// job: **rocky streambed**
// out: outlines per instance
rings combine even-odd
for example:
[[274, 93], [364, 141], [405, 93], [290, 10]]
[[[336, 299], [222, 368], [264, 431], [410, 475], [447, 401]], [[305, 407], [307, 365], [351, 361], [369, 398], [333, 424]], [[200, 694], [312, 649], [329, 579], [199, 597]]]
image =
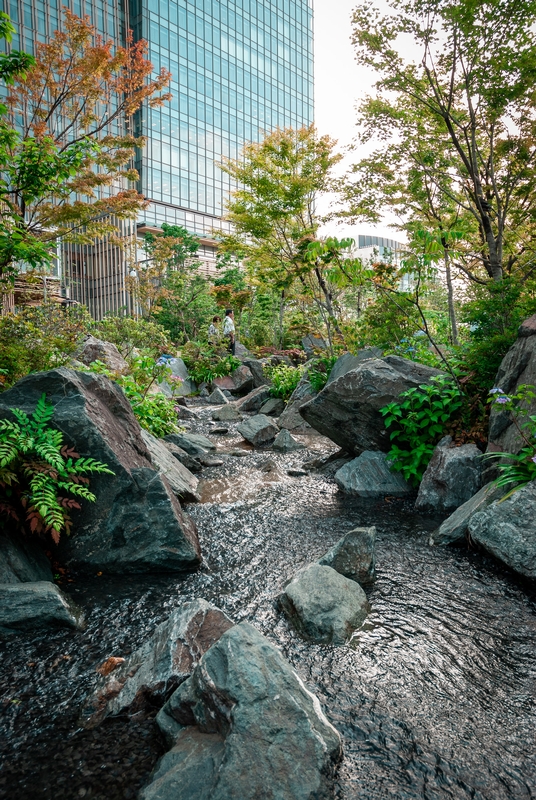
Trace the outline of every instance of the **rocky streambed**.
[[[536, 607], [534, 590], [482, 554], [462, 548], [430, 548], [426, 542], [439, 520], [415, 514], [408, 500], [361, 501], [341, 494], [330, 476], [316, 472], [298, 474], [304, 461], [334, 451], [330, 441], [316, 436], [300, 437], [308, 449], [286, 455], [245, 447], [231, 424], [229, 433], [213, 435], [222, 465], [204, 469], [200, 503], [186, 507], [198, 526], [204, 561], [201, 571], [184, 576], [72, 577], [63, 586], [85, 610], [88, 626], [81, 633], [64, 630], [17, 636], [1, 643], [0, 798], [95, 798], [111, 800], [135, 798], [165, 748], [154, 723], [155, 709], [113, 719], [90, 731], [78, 726], [80, 706], [97, 681], [96, 668], [110, 656], [125, 657], [148, 638], [156, 626], [188, 598], [202, 597], [218, 606], [236, 622], [249, 621], [278, 646], [322, 704], [327, 716], [343, 737], [344, 752], [333, 794], [340, 799], [431, 798], [533, 798], [536, 794], [536, 764], [534, 759]], [[273, 605], [284, 583], [301, 567], [323, 555], [347, 530], [375, 524], [377, 579], [368, 592], [372, 612], [348, 645], [335, 647], [303, 642]], [[191, 430], [211, 434], [210, 409], [203, 409]]]

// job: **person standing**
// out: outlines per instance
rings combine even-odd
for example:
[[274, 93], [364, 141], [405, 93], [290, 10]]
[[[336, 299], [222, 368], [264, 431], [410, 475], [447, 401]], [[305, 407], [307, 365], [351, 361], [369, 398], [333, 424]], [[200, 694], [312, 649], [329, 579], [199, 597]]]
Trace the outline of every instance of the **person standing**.
[[235, 355], [236, 340], [235, 335], [234, 314], [231, 309], [227, 309], [225, 313], [225, 318], [223, 326], [223, 335], [229, 341], [228, 349], [231, 354]]
[[221, 321], [221, 317], [217, 315], [213, 317], [213, 318], [208, 330], [208, 343], [213, 346], [218, 344], [218, 340], [220, 339], [220, 335], [218, 325]]

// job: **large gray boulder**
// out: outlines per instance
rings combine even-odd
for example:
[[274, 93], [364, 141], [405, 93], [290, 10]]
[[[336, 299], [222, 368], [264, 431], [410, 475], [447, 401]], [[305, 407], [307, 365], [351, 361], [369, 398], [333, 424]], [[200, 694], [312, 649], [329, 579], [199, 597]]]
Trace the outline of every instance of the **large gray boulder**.
[[254, 389], [245, 396], [236, 402], [236, 408], [243, 412], [258, 412], [263, 404], [270, 398], [270, 386], [263, 385]]
[[269, 384], [269, 381], [264, 373], [264, 366], [269, 363], [269, 359], [256, 359], [251, 357], [242, 359], [242, 363], [247, 367], [248, 367], [253, 376], [253, 386], [255, 388]]
[[[182, 359], [178, 357], [166, 360], [166, 365], [170, 368], [171, 372], [169, 380], [161, 381], [158, 386], [159, 390], [170, 399], [172, 396], [179, 397], [183, 397], [196, 393], [197, 387], [190, 377], [186, 365]], [[173, 380], [174, 378], [179, 380]]]
[[[517, 340], [507, 353], [502, 361], [494, 382], [494, 386], [501, 389], [506, 395], [515, 394], [518, 387], [522, 385], [536, 385], [536, 315], [533, 315], [520, 326]], [[497, 452], [518, 453], [524, 445], [516, 427], [512, 422], [510, 414], [501, 410], [499, 406], [493, 405], [490, 413], [488, 452]], [[536, 397], [524, 404], [524, 408], [532, 415], [536, 414]]]
[[233, 371], [231, 375], [213, 379], [213, 386], [218, 387], [222, 390], [226, 390], [230, 391], [232, 395], [243, 395], [250, 391], [254, 386], [254, 379], [252, 374], [248, 367], [242, 364]]
[[366, 359], [359, 366], [326, 385], [316, 396], [300, 406], [299, 413], [310, 425], [349, 452], [358, 455], [365, 450], [378, 450], [386, 452], [390, 449], [390, 440], [384, 426], [383, 418], [379, 412], [382, 407], [396, 399], [402, 392], [428, 382], [436, 375], [442, 374], [438, 370], [395, 356], [389, 356], [383, 359]]
[[521, 575], [534, 579], [536, 575], [536, 482], [533, 481], [515, 492], [505, 500], [495, 501], [486, 508], [473, 515], [468, 523], [468, 529], [471, 539], [496, 558]]
[[160, 624], [149, 639], [126, 659], [116, 659], [117, 667], [109, 672], [105, 669], [94, 693], [86, 700], [82, 714], [85, 727], [93, 727], [109, 715], [117, 714], [127, 709], [135, 712], [150, 703], [154, 706], [163, 704], [180, 683], [189, 677], [203, 655], [234, 623], [219, 609], [203, 599], [186, 601], [180, 608], [174, 610], [166, 621]]
[[229, 800], [235, 798], [242, 800], [320, 800], [330, 796], [329, 778], [333, 766], [341, 754], [340, 736], [323, 714], [318, 699], [306, 689], [302, 681], [278, 650], [251, 625], [244, 622], [229, 629], [204, 655], [190, 678], [177, 689], [157, 718], [166, 733], [170, 730], [163, 718], [167, 717], [176, 727], [178, 735], [173, 749], [161, 759], [149, 785], [140, 792], [140, 800]]
[[306, 420], [300, 414], [301, 408], [310, 401], [316, 394], [310, 382], [306, 371], [289, 399], [285, 409], [280, 416], [278, 421], [279, 427], [294, 431], [306, 431], [310, 426]]
[[63, 368], [29, 375], [0, 396], [0, 418], [11, 417], [10, 407], [21, 408], [30, 414], [44, 392], [55, 408], [52, 424], [64, 433], [66, 442], [84, 457], [92, 457], [107, 464], [114, 474], [92, 475], [91, 488], [97, 498], [96, 503], [84, 502], [81, 511], [73, 511], [73, 535], [61, 537], [58, 553], [69, 567], [113, 573], [152, 571], [180, 571], [198, 566], [201, 560], [195, 525], [183, 512], [165, 477], [153, 468], [150, 454], [143, 439], [140, 427], [122, 390], [105, 376], [73, 371]]
[[149, 452], [153, 466], [161, 474], [165, 476], [175, 494], [185, 502], [198, 502], [200, 497], [198, 491], [198, 480], [170, 451], [163, 440], [159, 440], [143, 428], [141, 434]]
[[473, 515], [487, 507], [493, 502], [500, 499], [507, 493], [507, 488], [498, 487], [493, 483], [488, 483], [483, 487], [471, 498], [453, 512], [431, 535], [429, 539], [429, 545], [444, 545], [463, 540], [467, 534], [469, 522]]
[[342, 645], [350, 638], [353, 632], [361, 626], [368, 614], [370, 609], [365, 593], [358, 583], [345, 577], [330, 567], [314, 563], [299, 571], [287, 585], [278, 599], [279, 606], [299, 633], [309, 640], [319, 643]]
[[173, 443], [191, 455], [196, 456], [201, 456], [217, 449], [215, 444], [207, 437], [201, 434], [181, 433], [183, 434], [169, 434], [164, 437], [164, 441]]
[[382, 355], [382, 350], [376, 347], [359, 350], [356, 354], [345, 353], [340, 356], [335, 363], [329, 375], [327, 383], [331, 383], [352, 370], [357, 368], [365, 360], [372, 358], [379, 359]]
[[292, 436], [287, 429], [280, 430], [275, 439], [273, 445], [273, 449], [278, 452], [286, 454], [304, 449], [304, 445], [292, 437]]
[[302, 346], [306, 353], [309, 358], [315, 355], [316, 351], [324, 351], [328, 349], [328, 344], [322, 337], [316, 336], [313, 334], [309, 334], [302, 338]]
[[260, 446], [268, 443], [274, 440], [280, 430], [270, 418], [262, 414], [258, 414], [240, 423], [237, 427], [237, 431], [249, 442], [255, 446]]
[[119, 351], [115, 344], [101, 340], [91, 335], [87, 335], [84, 339], [83, 343], [76, 356], [79, 361], [88, 366], [95, 361], [102, 361], [111, 371], [122, 373], [128, 371], [128, 364]]
[[318, 562], [321, 565], [330, 567], [342, 575], [362, 585], [368, 585], [374, 582], [375, 576], [375, 547], [376, 527], [358, 527], [345, 534]]
[[208, 403], [216, 405], [225, 405], [230, 402], [228, 399], [218, 387], [216, 387], [207, 399]]
[[84, 616], [82, 610], [65, 594], [54, 584], [49, 581], [37, 581], [17, 584], [0, 584], [0, 635], [5, 635], [20, 630], [25, 630], [37, 628], [65, 626], [81, 630], [84, 626]]
[[212, 414], [212, 420], [220, 422], [231, 422], [243, 420], [243, 416], [234, 404], [229, 403], [217, 409]]
[[452, 445], [452, 437], [446, 436], [439, 442], [425, 471], [420, 484], [415, 507], [418, 511], [442, 513], [454, 510], [466, 502], [478, 492], [482, 484], [482, 454], [476, 445], [471, 443], [457, 447]]
[[37, 537], [26, 537], [21, 534], [4, 531], [0, 536], [0, 584], [16, 584], [24, 582], [49, 581], [54, 580], [50, 563], [39, 544]]
[[176, 445], [172, 442], [166, 440], [162, 440], [172, 456], [180, 462], [191, 473], [195, 473], [200, 472], [202, 468], [202, 464], [198, 457], [191, 455], [181, 448]]
[[284, 412], [285, 408], [285, 402], [280, 398], [271, 397], [263, 403], [258, 412], [273, 417], [278, 417]]
[[364, 451], [356, 458], [346, 463], [335, 473], [334, 477], [337, 484], [345, 493], [356, 495], [365, 498], [374, 498], [386, 496], [402, 497], [412, 493], [412, 488], [400, 473], [391, 471], [385, 453], [368, 451]]

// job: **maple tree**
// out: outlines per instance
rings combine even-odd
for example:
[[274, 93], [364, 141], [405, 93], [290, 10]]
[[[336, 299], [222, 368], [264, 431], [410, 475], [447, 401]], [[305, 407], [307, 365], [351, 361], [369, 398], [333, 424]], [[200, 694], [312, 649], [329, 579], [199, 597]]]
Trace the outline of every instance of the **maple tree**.
[[103, 237], [119, 242], [118, 220], [133, 219], [146, 204], [145, 198], [131, 185], [139, 176], [129, 163], [137, 147], [143, 146], [144, 140], [131, 132], [133, 114], [144, 104], [161, 105], [171, 96], [165, 91], [171, 75], [163, 68], [156, 78], [151, 77], [153, 66], [146, 56], [148, 45], [143, 39], [135, 43], [130, 32], [123, 48], [101, 38], [88, 18], [80, 19], [65, 8], [63, 28], [46, 43], [37, 43], [34, 62], [11, 75], [12, 87], [7, 96], [5, 113], [0, 122], [0, 280], [7, 286], [17, 273], [17, 263], [22, 261], [33, 267], [51, 265], [59, 242], [90, 244]]

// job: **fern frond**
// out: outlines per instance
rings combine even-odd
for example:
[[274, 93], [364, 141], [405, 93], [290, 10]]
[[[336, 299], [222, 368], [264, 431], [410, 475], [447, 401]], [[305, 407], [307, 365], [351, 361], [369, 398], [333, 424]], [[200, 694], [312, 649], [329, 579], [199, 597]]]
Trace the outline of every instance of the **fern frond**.
[[54, 413], [54, 408], [52, 404], [47, 403], [45, 393], [43, 393], [37, 404], [36, 408], [32, 415], [32, 421], [37, 425], [38, 429], [42, 429], [51, 419]]
[[8, 440], [0, 441], [0, 468], [4, 467], [10, 463], [15, 460], [18, 455], [18, 449], [15, 442]]
[[79, 458], [75, 465], [75, 469], [76, 473], [93, 472], [103, 474], [109, 474], [113, 475], [115, 474], [107, 465], [92, 458]]

